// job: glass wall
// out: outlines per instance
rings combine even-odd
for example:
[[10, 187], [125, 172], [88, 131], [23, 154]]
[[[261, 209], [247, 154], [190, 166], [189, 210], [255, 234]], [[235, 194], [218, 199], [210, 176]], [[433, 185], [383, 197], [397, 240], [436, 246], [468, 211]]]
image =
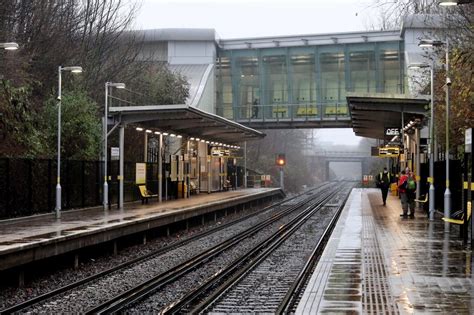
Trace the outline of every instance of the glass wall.
[[286, 48], [277, 47], [273, 48], [229, 50], [219, 50], [217, 78], [217, 112], [227, 118], [238, 120], [267, 119], [271, 120], [304, 119], [335, 119], [349, 116], [346, 100], [346, 92], [365, 93], [404, 93], [403, 53], [403, 42], [394, 42], [385, 42], [349, 44], [336, 44], [320, 46], [306, 46]]

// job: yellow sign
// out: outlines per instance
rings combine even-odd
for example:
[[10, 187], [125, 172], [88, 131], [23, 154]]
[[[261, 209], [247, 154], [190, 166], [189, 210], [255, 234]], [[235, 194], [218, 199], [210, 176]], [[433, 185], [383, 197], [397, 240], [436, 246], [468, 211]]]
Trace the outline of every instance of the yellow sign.
[[146, 164], [144, 163], [136, 163], [136, 184], [146, 184]]
[[428, 183], [434, 183], [434, 179], [432, 177], [428, 177], [427, 180]]
[[397, 147], [380, 147], [379, 150], [379, 157], [398, 157], [400, 153], [400, 149]]

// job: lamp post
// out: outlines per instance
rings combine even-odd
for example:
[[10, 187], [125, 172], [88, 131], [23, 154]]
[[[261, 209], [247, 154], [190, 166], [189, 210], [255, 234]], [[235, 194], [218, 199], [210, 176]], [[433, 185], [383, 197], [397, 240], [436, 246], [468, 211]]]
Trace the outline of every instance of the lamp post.
[[19, 46], [17, 43], [13, 42], [7, 42], [5, 43], [0, 43], [0, 48], [7, 50], [16, 50], [20, 47]]
[[61, 204], [61, 195], [60, 174], [60, 161], [61, 139], [61, 84], [62, 86], [61, 75], [62, 71], [69, 71], [73, 73], [79, 73], [83, 72], [82, 67], [78, 66], [63, 67], [59, 66], [58, 69], [58, 113], [57, 148], [57, 174], [56, 197], [56, 205], [55, 209], [56, 213], [56, 218], [58, 219], [60, 218]]
[[[446, 138], [445, 150], [446, 170], [446, 189], [444, 195], [444, 217], [450, 217], [451, 207], [451, 197], [450, 184], [449, 177], [450, 179], [449, 154], [449, 116], [450, 98], [449, 100], [450, 92], [451, 80], [449, 76], [449, 42], [447, 37], [445, 42], [443, 42], [438, 40], [424, 39], [419, 42], [419, 47], [433, 47], [445, 45], [446, 71], [446, 101], [445, 128]], [[445, 230], [449, 230], [449, 223], [445, 221]]]
[[430, 184], [429, 189], [429, 219], [434, 221], [435, 201], [434, 173], [434, 60], [431, 65], [425, 63], [417, 64], [410, 64], [409, 68], [415, 69], [428, 68], [430, 69], [430, 89], [431, 93], [430, 98], [430, 120], [429, 135], [430, 139], [429, 154], [429, 180]]
[[108, 197], [107, 166], [108, 153], [107, 150], [107, 125], [108, 103], [108, 95], [109, 87], [114, 87], [119, 89], [123, 89], [126, 87], [125, 83], [119, 83], [105, 82], [105, 102], [104, 109], [103, 132], [103, 145], [104, 167], [104, 173], [103, 196], [103, 206], [105, 211], [108, 205]]

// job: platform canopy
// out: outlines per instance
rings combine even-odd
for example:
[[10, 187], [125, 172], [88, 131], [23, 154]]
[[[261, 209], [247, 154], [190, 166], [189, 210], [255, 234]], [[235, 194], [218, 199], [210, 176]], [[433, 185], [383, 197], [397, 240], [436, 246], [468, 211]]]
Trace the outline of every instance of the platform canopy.
[[177, 105], [157, 105], [131, 106], [109, 107], [109, 114], [114, 116], [114, 121], [130, 124], [157, 131], [174, 133], [190, 137], [198, 137], [203, 139], [222, 142], [230, 144], [234, 144], [249, 140], [261, 138], [265, 137], [265, 134], [257, 130], [242, 125], [217, 115], [209, 113], [188, 105], [182, 104]]
[[402, 123], [402, 116], [403, 114], [405, 126], [410, 121], [418, 120], [423, 122], [425, 115], [428, 111], [430, 100], [426, 98], [414, 98], [406, 95], [374, 93], [372, 94], [349, 94], [346, 96], [352, 123], [352, 128], [357, 136], [379, 139], [384, 139], [384, 129], [396, 127], [403, 128]]

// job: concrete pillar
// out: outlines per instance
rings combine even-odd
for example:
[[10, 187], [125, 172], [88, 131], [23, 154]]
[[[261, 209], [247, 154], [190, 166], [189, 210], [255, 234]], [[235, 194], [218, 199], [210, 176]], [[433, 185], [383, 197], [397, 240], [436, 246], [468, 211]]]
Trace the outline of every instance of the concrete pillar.
[[148, 162], [148, 133], [146, 132], [144, 132], [144, 158], [143, 160], [145, 163]]

